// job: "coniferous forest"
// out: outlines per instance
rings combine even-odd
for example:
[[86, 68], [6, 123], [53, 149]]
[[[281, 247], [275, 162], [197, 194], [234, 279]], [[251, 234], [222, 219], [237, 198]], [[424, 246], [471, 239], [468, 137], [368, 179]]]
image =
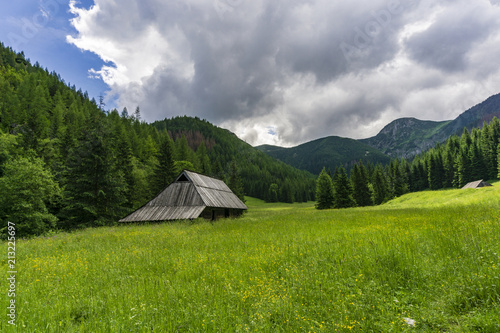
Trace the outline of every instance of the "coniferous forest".
[[224, 180], [239, 197], [250, 196], [273, 202], [303, 202], [316, 200], [318, 209], [377, 205], [409, 192], [464, 186], [469, 181], [498, 178], [500, 171], [500, 121], [496, 118], [481, 129], [465, 130], [461, 136], [452, 136], [445, 142], [411, 160], [394, 159], [387, 165], [358, 162], [348, 171], [341, 165], [335, 170], [323, 170], [319, 177], [276, 160], [237, 138], [233, 133], [215, 126], [204, 120], [185, 116], [148, 123], [142, 120], [139, 106], [134, 110], [106, 110], [86, 93], [67, 83], [56, 72], [50, 72], [37, 63], [33, 64], [24, 55], [0, 44], [0, 218], [3, 229], [9, 221], [15, 222], [20, 236], [37, 235], [56, 229], [68, 230], [77, 228], [109, 225], [146, 203], [167, 186], [184, 168]]

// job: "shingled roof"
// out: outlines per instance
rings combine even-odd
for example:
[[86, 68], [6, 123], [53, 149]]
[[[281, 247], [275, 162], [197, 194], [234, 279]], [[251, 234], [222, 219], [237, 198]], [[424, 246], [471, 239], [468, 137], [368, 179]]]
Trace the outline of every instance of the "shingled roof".
[[177, 179], [156, 197], [145, 205], [118, 222], [132, 222], [161, 221], [187, 219], [194, 219], [199, 217], [207, 208], [239, 210], [240, 211], [248, 209], [246, 205], [235, 195], [223, 181], [190, 171], [185, 170], [176, 178]]

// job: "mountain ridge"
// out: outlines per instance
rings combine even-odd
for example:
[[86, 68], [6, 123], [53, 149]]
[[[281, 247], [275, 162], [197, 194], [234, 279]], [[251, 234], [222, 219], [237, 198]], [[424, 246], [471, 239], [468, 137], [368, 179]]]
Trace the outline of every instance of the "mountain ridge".
[[359, 161], [370, 162], [374, 164], [381, 163], [385, 164], [390, 162], [390, 158], [376, 149], [357, 140], [335, 136], [331, 136], [311, 141], [294, 147], [286, 148], [277, 146], [267, 145], [256, 146], [256, 148], [277, 159], [296, 168], [305, 170], [315, 174], [319, 174], [323, 167], [334, 170], [336, 166], [343, 165], [349, 168]]
[[[444, 143], [450, 136], [461, 134], [466, 127], [470, 132], [475, 127], [481, 128], [484, 122], [489, 122], [495, 117], [500, 118], [500, 94], [490, 96], [484, 101], [466, 110], [453, 120], [441, 121], [422, 120], [411, 117], [399, 118], [386, 125], [375, 137], [357, 140], [335, 136], [330, 136], [317, 139], [292, 147], [284, 147], [269, 145], [261, 145], [256, 148], [273, 157], [297, 168], [318, 174], [322, 167], [333, 169], [341, 164], [347, 167], [357, 161], [387, 164], [391, 158], [411, 158], [432, 148], [438, 143]], [[374, 149], [365, 150], [373, 154], [368, 158], [359, 153], [362, 147]]]
[[[450, 136], [462, 133], [465, 127], [470, 131], [474, 128], [481, 128], [484, 122], [489, 122], [495, 117], [500, 118], [500, 94], [496, 94], [491, 96], [484, 101], [470, 108], [462, 113], [456, 119], [445, 121], [425, 121], [414, 118], [400, 118], [395, 120], [383, 128], [376, 136], [369, 138], [360, 140], [390, 156], [395, 157], [400, 157], [411, 158], [433, 147], [438, 143], [442, 143], [447, 140]], [[411, 125], [417, 126], [417, 129], [405, 130]]]

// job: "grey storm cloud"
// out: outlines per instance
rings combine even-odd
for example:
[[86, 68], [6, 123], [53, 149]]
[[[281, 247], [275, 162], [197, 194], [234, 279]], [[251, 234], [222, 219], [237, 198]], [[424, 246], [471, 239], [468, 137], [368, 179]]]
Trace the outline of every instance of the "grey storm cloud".
[[447, 71], [457, 71], [464, 70], [468, 66], [467, 57], [469, 51], [474, 49], [474, 46], [490, 36], [491, 32], [498, 28], [498, 17], [494, 17], [480, 8], [471, 6], [470, 10], [464, 11], [465, 8], [461, 7], [454, 8], [441, 14], [429, 29], [415, 36], [407, 42], [407, 48], [413, 58], [417, 61], [430, 66]]
[[[412, 116], [440, 120], [433, 112], [439, 107], [449, 107], [452, 99], [454, 113], [464, 104], [463, 94], [473, 90], [478, 102], [494, 93], [498, 82], [489, 66], [488, 77], [479, 78], [472, 68], [482, 63], [480, 59], [500, 57], [500, 48], [487, 54], [486, 47], [498, 39], [500, 8], [486, 0], [470, 1], [386, 0], [335, 2], [328, 0], [210, 0], [172, 1], [148, 0], [95, 0], [95, 7], [88, 10], [74, 10], [76, 18], [74, 25], [78, 33], [69, 40], [79, 47], [96, 53], [112, 65], [96, 71], [111, 87], [110, 95], [117, 96], [119, 107], [140, 105], [144, 118], [150, 121], [183, 114], [201, 117], [229, 128], [252, 144], [268, 142], [289, 145], [329, 135], [364, 137], [376, 134], [382, 124], [400, 116]], [[439, 93], [429, 93], [431, 89], [447, 94], [445, 103], [439, 99]], [[457, 80], [464, 80], [463, 88], [450, 90]]]

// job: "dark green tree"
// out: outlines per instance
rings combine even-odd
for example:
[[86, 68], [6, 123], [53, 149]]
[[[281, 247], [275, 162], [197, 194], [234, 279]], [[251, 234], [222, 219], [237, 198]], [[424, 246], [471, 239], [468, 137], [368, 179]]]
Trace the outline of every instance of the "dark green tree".
[[353, 190], [345, 169], [342, 165], [336, 169], [333, 179], [334, 197], [334, 208], [338, 209], [343, 208], [355, 207], [356, 203], [353, 197]]
[[372, 183], [373, 185], [373, 201], [375, 205], [379, 205], [391, 199], [391, 195], [388, 182], [385, 174], [382, 167], [379, 165], [377, 165], [374, 171]]
[[365, 167], [362, 162], [360, 162], [355, 164], [351, 172], [351, 181], [353, 189], [353, 197], [359, 207], [369, 206], [373, 205], [372, 198], [371, 190], [370, 190], [368, 173]]
[[443, 186], [444, 172], [444, 168], [440, 157], [438, 153], [433, 152], [428, 155], [427, 165], [428, 164], [427, 168], [428, 172], [428, 177], [430, 189], [433, 190], [441, 189]]
[[[488, 168], [483, 157], [481, 150], [477, 141], [471, 145], [469, 152], [469, 156], [471, 170], [470, 177], [471, 181], [483, 179], [488, 179], [489, 175]], [[493, 156], [490, 157], [493, 158]]]
[[165, 189], [174, 179], [178, 171], [176, 168], [174, 158], [173, 143], [169, 135], [165, 132], [162, 137], [158, 154], [158, 163], [155, 169], [153, 180], [154, 193], [158, 193]]
[[334, 196], [333, 183], [331, 178], [326, 171], [324, 167], [317, 180], [316, 185], [316, 198], [315, 196], [316, 201], [315, 208], [321, 210], [326, 209], [330, 209], [334, 207]]
[[245, 201], [244, 194], [245, 196], [243, 184], [239, 171], [238, 167], [235, 161], [232, 161], [230, 167], [229, 178], [229, 182], [228, 186], [238, 198], [244, 202], [246, 202]]
[[126, 206], [130, 208], [134, 206], [134, 193], [136, 189], [135, 178], [134, 180], [133, 171], [134, 168], [133, 163], [133, 158], [131, 145], [127, 135], [124, 128], [118, 119], [116, 124], [115, 131], [116, 131], [114, 139], [116, 147], [115, 148], [116, 157], [115, 158], [115, 166], [122, 176], [126, 186], [124, 189], [124, 193], [126, 200]]
[[63, 213], [68, 222], [64, 227], [98, 226], [107, 224], [121, 217], [127, 211], [123, 206], [126, 202], [125, 192], [126, 186], [123, 175], [114, 165], [113, 153], [107, 140], [110, 134], [101, 117], [92, 116], [83, 131], [77, 146], [70, 154], [67, 182], [65, 189], [66, 208]]
[[389, 170], [394, 196], [398, 197], [408, 192], [409, 188], [407, 176], [405, 168], [405, 164], [404, 160], [400, 160], [396, 159], [397, 160], [392, 160], [389, 166]]
[[498, 161], [497, 159], [498, 165], [498, 171], [497, 178], [500, 178], [500, 142], [497, 149], [497, 155]]
[[456, 171], [454, 179], [454, 185], [459, 188], [465, 186], [468, 182], [472, 181], [471, 172], [471, 160], [470, 162], [468, 151], [466, 147], [462, 146], [456, 158], [455, 163], [455, 167]]
[[210, 158], [209, 158], [207, 149], [205, 144], [203, 140], [198, 147], [196, 151], [196, 152], [200, 166], [199, 167], [199, 172], [206, 175], [212, 175], [212, 170], [210, 162]]

